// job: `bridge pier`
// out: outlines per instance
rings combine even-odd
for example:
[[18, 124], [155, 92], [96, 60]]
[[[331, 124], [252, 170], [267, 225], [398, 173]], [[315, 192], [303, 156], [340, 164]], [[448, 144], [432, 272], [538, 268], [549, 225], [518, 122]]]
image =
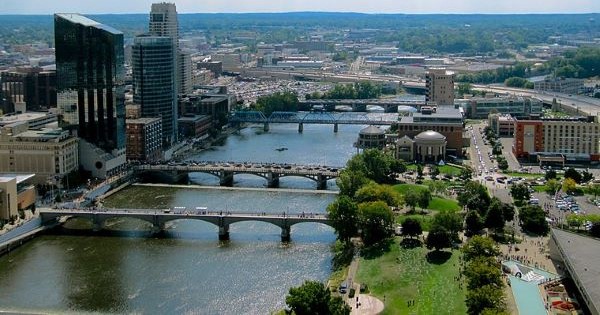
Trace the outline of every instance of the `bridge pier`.
[[302, 133], [303, 131], [303, 123], [299, 123], [298, 130], [299, 133]]
[[317, 190], [326, 190], [327, 188], [327, 177], [321, 174], [319, 174], [317, 178]]
[[264, 132], [268, 132], [270, 128], [270, 127], [268, 122], [265, 122], [263, 126], [263, 128]]
[[233, 172], [229, 171], [221, 170], [219, 175], [220, 181], [220, 186], [225, 186], [229, 187], [233, 186]]
[[98, 231], [102, 230], [102, 223], [97, 214], [95, 214], [94, 213], [92, 223], [93, 225], [92, 230], [95, 232], [100, 232]]
[[279, 186], [279, 174], [271, 171], [268, 174], [268, 188], [278, 188]]
[[334, 133], [337, 133], [338, 131], [338, 123], [335, 123], [334, 126]]
[[282, 229], [281, 233], [281, 241], [284, 242], [290, 242], [291, 238], [291, 227], [286, 225], [280, 228]]
[[224, 224], [220, 226], [219, 227], [219, 232], [218, 236], [220, 241], [226, 241], [230, 239], [229, 232], [229, 224]]

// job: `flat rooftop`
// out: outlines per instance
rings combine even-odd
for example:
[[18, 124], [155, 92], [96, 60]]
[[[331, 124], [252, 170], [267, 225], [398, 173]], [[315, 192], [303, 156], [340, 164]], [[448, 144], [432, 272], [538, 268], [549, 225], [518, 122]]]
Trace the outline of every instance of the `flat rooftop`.
[[157, 117], [158, 118], [142, 118], [130, 119], [126, 119], [126, 125], [127, 123], [136, 124], [148, 124], [162, 119]]
[[551, 232], [555, 241], [556, 241], [562, 251], [565, 262], [570, 265], [574, 272], [571, 276], [577, 279], [576, 283], [579, 283], [590, 299], [589, 302], [593, 304], [593, 308], [600, 309], [600, 240], [594, 238], [588, 237], [558, 229], [552, 229]]
[[16, 183], [19, 184], [36, 176], [34, 175], [36, 174], [1, 174], [0, 172], [0, 182], [6, 182], [12, 180], [16, 178]]
[[27, 122], [35, 120], [46, 119], [57, 119], [56, 115], [44, 112], [28, 112], [19, 114], [11, 115], [7, 115], [0, 117], [0, 126], [2, 126], [19, 122]]

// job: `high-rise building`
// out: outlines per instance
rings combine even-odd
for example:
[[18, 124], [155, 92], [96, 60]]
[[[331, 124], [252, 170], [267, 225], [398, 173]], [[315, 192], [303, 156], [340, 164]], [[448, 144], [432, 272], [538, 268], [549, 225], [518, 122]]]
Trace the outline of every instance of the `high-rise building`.
[[164, 3], [154, 3], [151, 7], [149, 27], [149, 33], [153, 35], [167, 37], [171, 38], [173, 44], [177, 52], [174, 62], [176, 63], [176, 94], [186, 94], [191, 92], [191, 58], [188, 53], [182, 52], [179, 48], [178, 39], [179, 41], [178, 21], [176, 7], [174, 3]]
[[2, 90], [15, 111], [25, 112], [26, 111], [36, 111], [56, 107], [57, 102], [56, 87], [56, 71], [45, 71], [41, 68], [35, 67], [20, 67], [13, 70], [0, 72], [0, 82]]
[[137, 119], [126, 119], [127, 131], [127, 158], [130, 160], [153, 161], [160, 159], [162, 150], [162, 143], [161, 118], [141, 118]]
[[440, 105], [454, 105], [454, 73], [442, 68], [430, 68], [426, 74], [426, 87], [427, 91], [426, 98], [426, 102], [431, 102]]
[[83, 167], [92, 172], [93, 176], [104, 178], [118, 171], [125, 162], [125, 115], [124, 92], [124, 50], [123, 33], [111, 27], [77, 14], [54, 14], [56, 56], [58, 109], [62, 117], [61, 123], [75, 131], [82, 141], [80, 148], [80, 161]]
[[177, 96], [175, 93], [175, 72], [173, 60], [175, 53], [171, 38], [148, 35], [136, 36], [132, 50], [133, 85], [134, 103], [141, 105], [141, 116], [149, 118], [156, 117], [162, 117], [162, 142], [164, 147], [167, 148], [176, 143], [178, 130], [177, 123]]

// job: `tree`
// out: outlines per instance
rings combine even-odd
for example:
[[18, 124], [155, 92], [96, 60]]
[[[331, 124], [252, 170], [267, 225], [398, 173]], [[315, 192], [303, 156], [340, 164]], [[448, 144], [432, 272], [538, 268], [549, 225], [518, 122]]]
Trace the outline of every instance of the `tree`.
[[439, 229], [443, 229], [448, 232], [453, 240], [458, 240], [458, 234], [463, 228], [463, 221], [461, 216], [458, 212], [443, 210], [445, 211], [440, 211], [434, 215], [431, 225], [432, 229], [436, 228]]
[[519, 202], [530, 199], [530, 195], [529, 188], [527, 185], [523, 184], [516, 184], [511, 186], [510, 193], [513, 198], [514, 199]]
[[361, 234], [364, 244], [371, 245], [388, 238], [392, 236], [394, 231], [393, 227], [394, 221], [393, 213], [386, 203], [382, 201], [378, 201], [374, 202], [370, 202], [359, 204], [360, 218], [360, 226]]
[[502, 232], [505, 224], [505, 220], [503, 214], [503, 204], [497, 197], [493, 197], [488, 210], [485, 217], [485, 228], [492, 229], [495, 233]]
[[478, 210], [481, 216], [485, 215], [491, 199], [488, 193], [487, 188], [479, 183], [472, 181], [466, 183], [462, 192], [458, 194], [458, 201], [461, 206], [466, 207], [471, 210]]
[[459, 177], [462, 181], [467, 181], [471, 180], [473, 173], [473, 171], [471, 167], [469, 166], [465, 166], [461, 171]]
[[471, 85], [470, 83], [459, 83], [458, 86], [457, 93], [459, 97], [464, 95], [467, 94], [472, 94]]
[[565, 173], [564, 175], [567, 180], [569, 178], [574, 180], [578, 184], [582, 182], [582, 176], [578, 171], [573, 168], [569, 168], [565, 171]]
[[600, 195], [600, 185], [598, 184], [593, 184], [587, 188], [589, 193], [594, 195], [594, 199], [595, 198], [599, 195]]
[[432, 200], [432, 196], [430, 191], [428, 190], [430, 189], [422, 189], [418, 194], [418, 202], [420, 208], [425, 209], [429, 206], [430, 201]]
[[540, 235], [546, 235], [549, 231], [549, 226], [546, 220], [545, 213], [543, 209], [538, 206], [530, 205], [521, 208], [519, 212], [519, 219], [521, 222], [521, 226], [524, 231], [535, 234]]
[[344, 242], [349, 242], [351, 237], [357, 235], [359, 218], [358, 207], [354, 201], [350, 198], [348, 196], [340, 195], [336, 200], [327, 207], [328, 218], [330, 219], [339, 239]]
[[411, 211], [414, 211], [419, 202], [419, 193], [413, 190], [408, 190], [404, 195], [404, 200], [405, 204], [411, 208]]
[[275, 111], [292, 111], [294, 112], [298, 110], [299, 101], [296, 93], [287, 91], [288, 92], [277, 92], [270, 95], [264, 96], [259, 97], [256, 101], [255, 108], [260, 111], [261, 111], [267, 116], [271, 115]]
[[549, 179], [546, 184], [546, 192], [550, 194], [555, 194], [561, 187], [561, 185], [559, 181], [555, 179]]
[[484, 227], [483, 222], [478, 212], [474, 210], [469, 210], [466, 215], [465, 220], [465, 225], [466, 235], [469, 236], [479, 234], [483, 228]]
[[436, 166], [432, 166], [430, 169], [430, 175], [432, 179], [436, 179], [437, 177], [440, 173], [440, 171], [438, 167]]
[[416, 219], [412, 218], [407, 218], [402, 224], [402, 234], [405, 236], [409, 236], [412, 238], [414, 237], [422, 234], [422, 229], [420, 221]]
[[419, 178], [423, 178], [423, 167], [421, 165], [417, 165], [417, 177]]
[[426, 239], [426, 245], [428, 249], [435, 249], [435, 251], [439, 251], [442, 249], [451, 247], [451, 237], [447, 230], [441, 227], [436, 227], [430, 231]]
[[351, 309], [344, 301], [341, 296], [335, 296], [330, 299], [329, 304], [329, 314], [334, 315], [348, 315], [351, 313]]
[[505, 304], [503, 292], [501, 289], [493, 285], [484, 285], [484, 286], [477, 288], [468, 291], [466, 297], [467, 311], [469, 315], [477, 315], [481, 314], [483, 310], [488, 309], [497, 309], [501, 310], [505, 309]]
[[596, 222], [594, 223], [593, 223], [589, 231], [591, 236], [598, 238], [600, 238], [600, 222]]
[[577, 185], [575, 180], [571, 178], [566, 178], [563, 182], [562, 187], [563, 191], [567, 193], [571, 193], [575, 191]]
[[301, 286], [290, 288], [288, 295], [286, 297], [286, 304], [293, 313], [299, 315], [305, 315], [320, 314], [324, 315], [329, 314], [342, 314], [346, 315], [350, 314], [350, 309], [344, 302], [340, 303], [338, 299], [332, 298], [329, 290], [323, 283], [316, 281], [305, 281]]
[[486, 285], [491, 285], [497, 287], [502, 287], [501, 270], [499, 265], [495, 263], [494, 258], [484, 257], [478, 257], [470, 262], [465, 270], [465, 274], [467, 278], [467, 286], [470, 291]]
[[513, 205], [508, 203], [502, 203], [502, 214], [505, 222], [512, 222], [514, 218], [515, 214], [515, 209]]
[[492, 258], [498, 256], [500, 253], [499, 249], [494, 240], [488, 237], [480, 236], [476, 235], [468, 240], [465, 244], [461, 249], [464, 255], [464, 259], [467, 261], [470, 261], [479, 257], [488, 257]]
[[547, 171], [546, 171], [545, 175], [545, 179], [548, 180], [555, 179], [557, 178], [557, 174], [555, 170], [549, 170]]
[[355, 193], [364, 185], [369, 182], [363, 172], [347, 169], [341, 171], [339, 176], [336, 181], [337, 185], [340, 190], [340, 195], [346, 195], [344, 196], [354, 197]]
[[508, 169], [509, 167], [508, 163], [506, 159], [498, 159], [498, 167], [499, 169], [504, 171]]
[[593, 174], [585, 170], [581, 172], [581, 183], [586, 183], [590, 181], [594, 178]]
[[508, 87], [524, 88], [527, 86], [528, 80], [520, 77], [511, 77], [505, 80], [505, 85]]
[[374, 182], [370, 182], [364, 186], [359, 189], [355, 194], [355, 200], [359, 203], [374, 201], [384, 201], [388, 206], [393, 207], [398, 207], [402, 200], [401, 194], [388, 185], [381, 185]]

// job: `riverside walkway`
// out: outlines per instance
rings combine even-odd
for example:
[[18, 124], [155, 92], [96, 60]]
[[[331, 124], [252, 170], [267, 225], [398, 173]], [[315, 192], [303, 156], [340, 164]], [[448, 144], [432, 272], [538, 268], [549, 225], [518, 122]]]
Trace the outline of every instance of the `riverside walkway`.
[[281, 238], [284, 243], [290, 240], [291, 228], [295, 224], [308, 222], [325, 224], [331, 226], [331, 222], [325, 215], [315, 214], [287, 214], [283, 212], [280, 214], [268, 214], [264, 212], [244, 213], [236, 213], [220, 211], [209, 211], [203, 208], [196, 208], [195, 210], [179, 209], [110, 209], [106, 208], [102, 209], [54, 209], [44, 208], [38, 210], [43, 224], [54, 224], [58, 222], [62, 219], [75, 218], [83, 218], [91, 221], [96, 231], [101, 230], [107, 220], [115, 218], [132, 218], [145, 221], [151, 224], [156, 232], [166, 230], [166, 223], [176, 220], [198, 220], [211, 223], [215, 225], [219, 228], [219, 240], [229, 240], [229, 226], [238, 222], [251, 221], [268, 222], [281, 228]]

